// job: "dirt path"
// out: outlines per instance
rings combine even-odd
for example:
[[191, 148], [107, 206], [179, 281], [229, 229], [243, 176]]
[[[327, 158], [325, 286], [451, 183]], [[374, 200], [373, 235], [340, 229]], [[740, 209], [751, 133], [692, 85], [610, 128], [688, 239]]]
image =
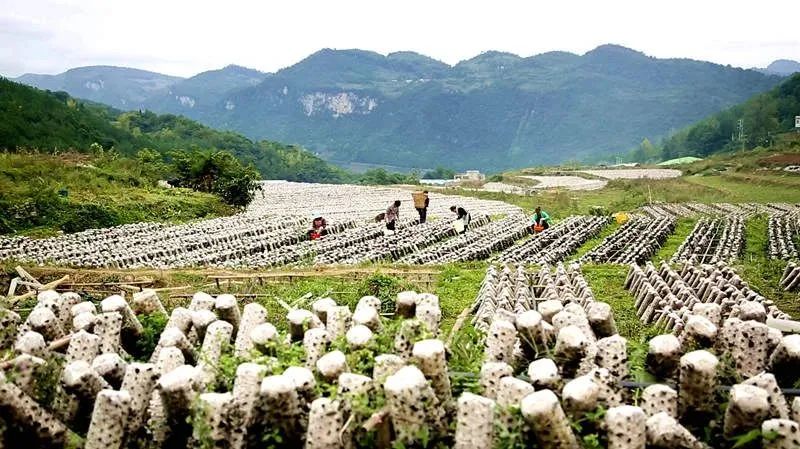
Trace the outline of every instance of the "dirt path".
[[535, 187], [531, 186], [525, 187], [499, 182], [487, 182], [482, 186], [482, 190], [493, 192], [499, 192], [523, 195], [527, 194]]
[[680, 170], [672, 169], [598, 169], [596, 170], [581, 170], [580, 172], [607, 179], [666, 179], [679, 177], [683, 174]]
[[519, 176], [522, 178], [537, 181], [539, 182], [530, 189], [545, 189], [564, 188], [570, 190], [593, 190], [602, 189], [607, 183], [607, 181], [601, 180], [592, 180], [577, 176]]

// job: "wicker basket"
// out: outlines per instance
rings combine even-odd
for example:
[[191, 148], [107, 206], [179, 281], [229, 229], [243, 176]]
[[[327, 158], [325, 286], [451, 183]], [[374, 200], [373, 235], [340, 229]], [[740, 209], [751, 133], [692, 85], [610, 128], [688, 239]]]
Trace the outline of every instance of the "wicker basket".
[[426, 206], [425, 207], [426, 194], [423, 192], [413, 192], [412, 196], [414, 203], [414, 207], [419, 209], [421, 208], [425, 208]]

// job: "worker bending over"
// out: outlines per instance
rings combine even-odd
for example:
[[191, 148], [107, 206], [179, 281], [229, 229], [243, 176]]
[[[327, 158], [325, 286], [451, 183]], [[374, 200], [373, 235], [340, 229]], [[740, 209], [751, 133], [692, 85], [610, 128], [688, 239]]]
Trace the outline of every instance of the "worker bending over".
[[385, 214], [386, 230], [394, 232], [396, 229], [396, 223], [399, 218], [399, 209], [401, 204], [401, 200], [395, 200], [387, 209]]
[[327, 226], [326, 220], [323, 217], [319, 216], [313, 219], [312, 224], [312, 229], [308, 231], [308, 236], [310, 240], [315, 240], [321, 237], [328, 235]]
[[471, 214], [462, 207], [458, 206], [451, 206], [449, 209], [457, 215], [455, 225], [458, 232], [462, 234], [465, 233], [468, 227], [471, 220]]
[[550, 216], [546, 212], [542, 211], [540, 207], [537, 206], [531, 219], [532, 225], [531, 227], [534, 232], [540, 232], [544, 230], [549, 228], [550, 224]]

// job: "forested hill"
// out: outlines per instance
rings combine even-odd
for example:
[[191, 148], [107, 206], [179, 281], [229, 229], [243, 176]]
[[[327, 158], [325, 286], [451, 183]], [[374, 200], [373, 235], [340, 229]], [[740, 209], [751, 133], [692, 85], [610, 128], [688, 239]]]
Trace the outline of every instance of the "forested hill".
[[128, 109], [147, 109], [186, 116], [218, 129], [229, 129], [254, 139], [268, 138], [301, 145], [332, 161], [384, 164], [393, 166], [430, 168], [442, 165], [458, 169], [477, 168], [486, 171], [579, 159], [598, 159], [634, 147], [646, 137], [653, 141], [777, 85], [783, 78], [754, 71], [687, 59], [659, 59], [617, 45], [603, 45], [582, 55], [555, 51], [526, 58], [493, 50], [452, 66], [410, 51], [385, 55], [363, 50], [321, 50], [290, 67], [268, 74], [233, 66], [179, 80], [131, 73], [128, 84], [119, 78], [130, 75], [120, 68], [88, 67], [47, 78], [20, 77], [26, 83], [63, 81], [63, 89], [72, 95], [118, 106], [123, 99]]
[[[679, 132], [662, 143], [660, 157], [665, 160], [684, 156], [694, 156], [703, 157], [713, 153], [734, 150], [742, 148], [751, 149], [759, 146], [768, 147], [777, 135], [794, 129], [796, 115], [800, 115], [800, 73], [797, 73], [770, 91], [754, 96], [745, 102], [713, 115]], [[739, 139], [738, 120], [742, 120], [744, 139]]]
[[95, 101], [126, 110], [139, 109], [142, 102], [153, 95], [183, 80], [181, 78], [148, 71], [124, 67], [104, 66], [90, 66], [71, 69], [63, 73], [55, 75], [35, 74], [25, 74], [14, 80], [25, 84], [52, 91], [64, 91], [75, 97]]
[[13, 151], [19, 148], [34, 149], [44, 152], [71, 150], [86, 152], [92, 144], [97, 143], [105, 149], [113, 148], [124, 155], [132, 155], [145, 147], [167, 154], [173, 149], [196, 150], [216, 149], [229, 151], [244, 162], [252, 162], [264, 178], [304, 181], [340, 181], [344, 175], [342, 171], [301, 148], [264, 140], [256, 142], [234, 132], [218, 131], [181, 116], [156, 114], [151, 112], [122, 112], [106, 106], [74, 99], [64, 92], [52, 92], [40, 90], [0, 78], [0, 148]]

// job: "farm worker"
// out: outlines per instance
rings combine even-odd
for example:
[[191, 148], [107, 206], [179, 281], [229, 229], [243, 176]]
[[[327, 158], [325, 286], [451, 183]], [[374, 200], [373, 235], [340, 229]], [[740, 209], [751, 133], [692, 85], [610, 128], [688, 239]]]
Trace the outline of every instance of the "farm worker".
[[426, 222], [427, 213], [427, 209], [429, 205], [429, 199], [427, 190], [421, 192], [415, 192], [412, 196], [414, 201], [414, 205], [419, 215], [419, 223], [421, 224]]
[[550, 223], [550, 219], [549, 215], [545, 212], [541, 210], [541, 207], [537, 206], [533, 215], [531, 218], [532, 226], [534, 229], [534, 231], [540, 231], [549, 228]]
[[468, 211], [466, 211], [463, 207], [457, 206], [451, 206], [449, 209], [457, 215], [456, 220], [462, 222], [463, 226], [462, 234], [466, 232], [468, 226], [471, 220], [471, 216]]
[[396, 226], [396, 222], [399, 218], [399, 208], [401, 204], [401, 200], [395, 200], [387, 209], [385, 215], [386, 229], [391, 231], [395, 231]]
[[327, 226], [326, 220], [319, 214], [314, 213], [315, 217], [312, 221], [312, 229], [308, 231], [307, 235], [310, 240], [315, 240], [321, 237], [328, 235]]

